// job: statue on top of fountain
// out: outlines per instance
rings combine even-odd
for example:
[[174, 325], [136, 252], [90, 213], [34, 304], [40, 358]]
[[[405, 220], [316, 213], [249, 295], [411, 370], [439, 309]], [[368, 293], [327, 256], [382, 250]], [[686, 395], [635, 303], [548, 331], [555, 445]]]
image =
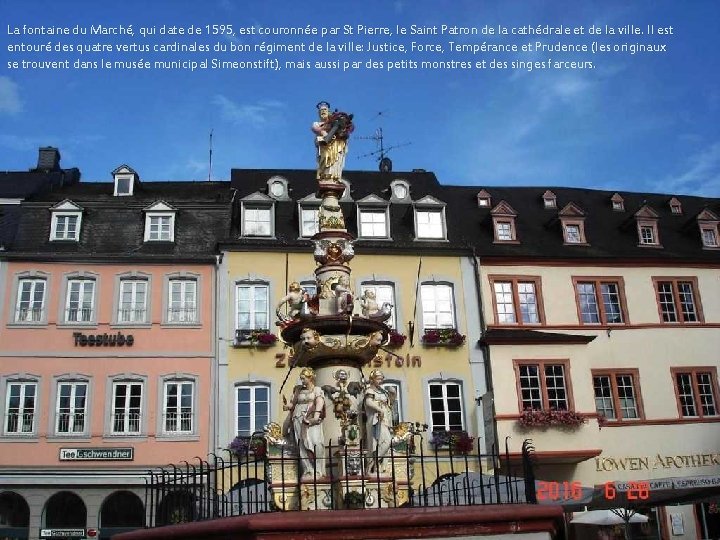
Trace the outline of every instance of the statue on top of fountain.
[[347, 152], [347, 141], [354, 128], [352, 121], [353, 115], [338, 111], [330, 112], [330, 104], [324, 100], [317, 104], [319, 120], [313, 123], [311, 129], [316, 136], [315, 141], [317, 152], [317, 178], [319, 182], [334, 183], [341, 183], [342, 172]]

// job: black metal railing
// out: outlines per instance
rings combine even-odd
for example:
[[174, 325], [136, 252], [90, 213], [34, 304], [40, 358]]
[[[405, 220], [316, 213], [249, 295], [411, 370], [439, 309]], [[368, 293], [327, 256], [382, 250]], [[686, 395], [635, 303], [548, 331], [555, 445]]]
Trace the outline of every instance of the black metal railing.
[[[146, 498], [151, 527], [216, 518], [302, 508], [383, 508], [536, 503], [532, 453], [531, 445], [526, 441], [518, 458], [513, 460], [507, 448], [504, 453], [481, 454], [479, 445], [468, 453], [456, 453], [452, 448], [428, 450], [422, 437], [418, 435], [405, 447], [411, 451], [397, 451], [392, 447], [382, 461], [383, 467], [377, 466], [377, 455], [365, 455], [363, 447], [330, 445], [326, 449], [326, 457], [316, 459], [310, 476], [297, 480], [298, 471], [303, 472], [302, 460], [293, 451], [268, 451], [262, 439], [253, 437], [247, 445], [207, 456], [149, 471]], [[327, 476], [319, 476], [319, 470], [329, 471]]]

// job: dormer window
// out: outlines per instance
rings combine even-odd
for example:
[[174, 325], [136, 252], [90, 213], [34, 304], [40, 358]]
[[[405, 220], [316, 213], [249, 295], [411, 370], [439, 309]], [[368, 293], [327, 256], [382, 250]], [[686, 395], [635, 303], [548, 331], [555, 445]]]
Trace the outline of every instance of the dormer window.
[[557, 202], [555, 194], [552, 191], [548, 190], [543, 194], [543, 203], [545, 209], [553, 209], [557, 208]]
[[242, 215], [241, 232], [241, 236], [246, 237], [274, 237], [274, 200], [262, 193], [256, 192], [243, 199], [241, 202]]
[[477, 194], [478, 207], [483, 208], [490, 208], [491, 204], [491, 194], [484, 189]]
[[281, 199], [288, 200], [288, 182], [285, 178], [278, 176], [274, 176], [268, 180], [268, 193], [272, 198], [277, 199]]
[[114, 180], [114, 196], [132, 196], [136, 187], [135, 184], [139, 182], [139, 175], [133, 169], [126, 165], [122, 165], [113, 171], [112, 173]]
[[615, 193], [611, 198], [611, 202], [613, 211], [624, 211], [624, 199], [617, 193]]
[[79, 239], [82, 216], [83, 209], [69, 200], [65, 200], [50, 209], [52, 213], [50, 241], [78, 241]]
[[644, 204], [635, 214], [638, 236], [638, 245], [649, 247], [661, 247], [658, 231], [658, 215], [656, 211]]
[[163, 201], [159, 201], [144, 209], [146, 215], [144, 241], [147, 242], [174, 242], [174, 230], [176, 209]]
[[319, 212], [320, 200], [312, 194], [298, 201], [299, 229], [301, 238], [309, 238], [319, 232]]
[[676, 197], [672, 197], [674, 198], [671, 198], [668, 204], [669, 204], [671, 211], [672, 214], [677, 215], [681, 215], [682, 213], [682, 208], [681, 203]]
[[404, 180], [396, 180], [391, 183], [390, 187], [391, 189], [391, 197], [390, 202], [395, 203], [411, 203], [410, 194], [410, 190], [408, 182]]
[[447, 230], [445, 216], [445, 204], [437, 199], [428, 195], [419, 200], [414, 202], [416, 240], [447, 240]]
[[558, 213], [561, 223], [563, 234], [564, 244], [569, 245], [588, 245], [584, 228], [585, 214], [578, 206], [570, 202]]
[[371, 194], [357, 202], [358, 210], [358, 231], [360, 239], [390, 239], [389, 214], [389, 206], [387, 201], [376, 195]]
[[719, 231], [720, 220], [714, 213], [707, 209], [704, 209], [697, 217], [698, 226], [700, 231], [703, 248], [708, 249], [716, 249], [720, 248]]
[[494, 243], [518, 243], [517, 240], [515, 221], [517, 215], [513, 208], [503, 199], [491, 212], [494, 232]]

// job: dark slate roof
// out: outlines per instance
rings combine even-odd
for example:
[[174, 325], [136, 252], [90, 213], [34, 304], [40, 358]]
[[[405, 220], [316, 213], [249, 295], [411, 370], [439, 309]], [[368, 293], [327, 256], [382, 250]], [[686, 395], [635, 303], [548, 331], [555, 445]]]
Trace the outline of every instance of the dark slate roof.
[[[413, 205], [392, 203], [390, 207], [392, 242], [377, 240], [359, 240], [356, 245], [358, 252], [377, 250], [389, 251], [428, 250], [435, 252], [468, 251], [473, 248], [479, 257], [550, 259], [637, 260], [720, 262], [720, 251], [703, 249], [696, 217], [705, 207], [720, 217], [720, 199], [672, 194], [652, 194], [618, 191], [624, 200], [625, 212], [613, 211], [610, 199], [617, 191], [548, 186], [536, 187], [442, 186], [433, 173], [424, 171], [401, 172], [345, 171], [343, 177], [351, 183], [351, 197], [355, 202], [373, 193], [385, 200], [390, 200], [390, 183], [397, 179], [408, 180], [412, 199], [416, 201], [428, 195], [446, 203], [448, 242], [419, 242], [414, 240]], [[254, 169], [232, 169], [231, 183], [239, 199], [258, 191], [267, 194], [267, 181], [275, 175], [287, 179], [292, 201], [276, 201], [276, 240], [240, 239], [228, 247], [260, 246], [271, 249], [307, 248], [309, 240], [299, 240], [297, 201], [316, 192], [315, 170]], [[558, 213], [571, 201], [584, 212], [587, 246], [564, 246]], [[517, 212], [516, 223], [518, 244], [494, 243], [491, 210], [503, 199]], [[661, 248], [639, 247], [634, 215], [646, 203], [659, 215], [658, 225]], [[357, 211], [355, 203], [342, 203], [348, 231], [357, 236]], [[556, 195], [557, 209], [545, 209], [542, 197], [548, 189]], [[492, 198], [490, 207], [478, 207], [477, 195], [484, 187]], [[679, 215], [672, 214], [668, 202], [674, 196], [681, 202], [683, 213]], [[232, 233], [237, 238], [240, 223], [235, 219]]]
[[[22, 215], [15, 241], [12, 246], [11, 257], [57, 257], [65, 259], [144, 259], [158, 261], [197, 260], [210, 261], [217, 252], [217, 242], [228, 235], [231, 211], [229, 182], [144, 182], [137, 187], [133, 196], [113, 197], [114, 183], [82, 183], [35, 195], [22, 204]], [[49, 242], [51, 220], [50, 208], [67, 198], [84, 209], [79, 242]], [[144, 242], [145, 209], [160, 200], [177, 209], [175, 221], [175, 241], [171, 243], [159, 242]]]

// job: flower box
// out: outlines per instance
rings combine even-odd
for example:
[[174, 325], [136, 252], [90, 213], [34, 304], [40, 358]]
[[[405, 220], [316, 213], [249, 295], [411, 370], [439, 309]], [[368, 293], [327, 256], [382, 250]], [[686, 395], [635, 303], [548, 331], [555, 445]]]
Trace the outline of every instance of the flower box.
[[571, 429], [575, 429], [587, 422], [587, 418], [580, 414], [574, 411], [550, 409], [551, 410], [526, 409], [521, 414], [517, 424], [524, 428], [537, 428], [558, 427]]
[[256, 437], [244, 437], [238, 436], [228, 445], [227, 450], [239, 460], [242, 461], [248, 461], [261, 459], [265, 457], [266, 453], [266, 447], [264, 439]]
[[465, 455], [471, 452], [474, 448], [474, 442], [475, 438], [468, 435], [466, 431], [433, 431], [430, 443], [431, 447], [436, 451], [443, 449], [448, 449], [453, 454], [461, 454]]
[[427, 329], [424, 333], [421, 339], [423, 344], [427, 346], [435, 346], [458, 347], [465, 343], [466, 336], [461, 334], [455, 329]]
[[266, 329], [259, 329], [257, 330], [236, 330], [234, 346], [239, 347], [247, 347], [251, 346], [260, 347], [269, 347], [275, 344], [278, 338], [275, 334], [271, 333]]
[[389, 347], [398, 348], [403, 346], [407, 338], [408, 337], [394, 330], [391, 330], [388, 336], [388, 341], [387, 346]]

